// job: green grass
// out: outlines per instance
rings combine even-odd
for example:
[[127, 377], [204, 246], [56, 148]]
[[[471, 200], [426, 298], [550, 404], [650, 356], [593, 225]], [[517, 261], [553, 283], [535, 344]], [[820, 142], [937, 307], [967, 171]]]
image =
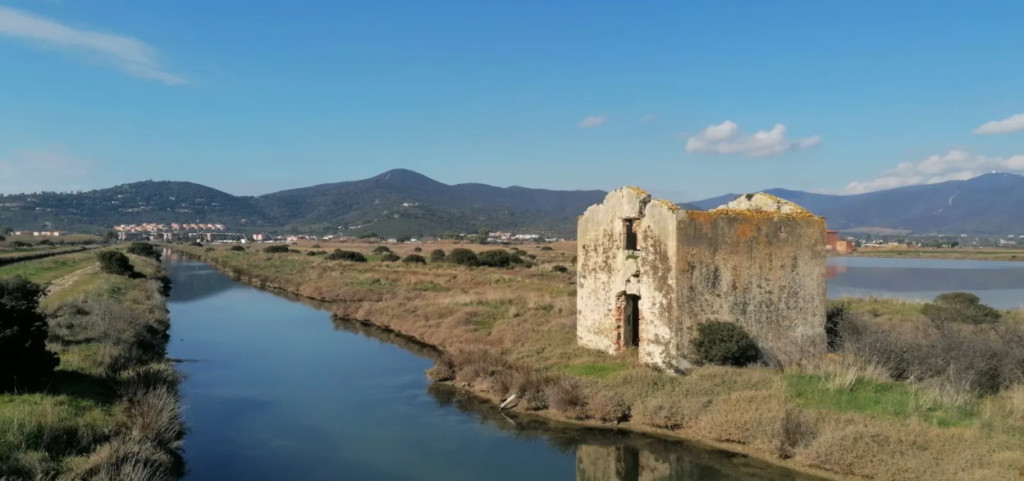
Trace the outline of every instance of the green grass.
[[45, 283], [53, 281], [97, 262], [96, 250], [23, 262], [0, 267], [0, 278], [7, 277], [21, 276], [38, 283]]
[[586, 377], [600, 379], [608, 379], [623, 373], [629, 369], [628, 363], [624, 362], [612, 362], [598, 363], [586, 363], [565, 365], [561, 368], [566, 373], [582, 377]]
[[[124, 348], [90, 337], [62, 343], [52, 335], [47, 347], [60, 356], [60, 365], [43, 388], [33, 393], [16, 392], [0, 394], [0, 479], [54, 479], [75, 469], [75, 464], [85, 459], [100, 446], [123, 432], [126, 420], [114, 379], [109, 376], [110, 349]], [[43, 300], [43, 310], [49, 310], [70, 299], [120, 299], [124, 306], [139, 307], [138, 318], [145, 319], [149, 309], [163, 302], [159, 295], [151, 293], [151, 283], [102, 273], [97, 269], [78, 276], [71, 285]], [[55, 279], [96, 262], [95, 251], [16, 264], [0, 269], [4, 275], [24, 275], [37, 282]], [[159, 266], [144, 259], [133, 259], [140, 271], [149, 274], [160, 273]]]
[[831, 389], [820, 375], [808, 374], [789, 374], [785, 377], [789, 394], [803, 407], [878, 416], [886, 416], [900, 418], [917, 417], [931, 424], [944, 427], [970, 424], [979, 415], [975, 406], [956, 407], [929, 401], [926, 396], [906, 385], [892, 382], [879, 382], [863, 379], [856, 380], [849, 389]]
[[66, 301], [83, 297], [88, 293], [96, 290], [98, 284], [105, 276], [97, 269], [82, 274], [71, 285], [64, 288], [47, 296], [42, 300], [41, 305], [45, 308], [55, 307]]
[[515, 316], [513, 310], [516, 303], [516, 299], [501, 299], [503, 300], [485, 301], [479, 301], [463, 304], [464, 306], [471, 307], [482, 308], [471, 315], [471, 320], [478, 331], [489, 331], [493, 329], [497, 322]]

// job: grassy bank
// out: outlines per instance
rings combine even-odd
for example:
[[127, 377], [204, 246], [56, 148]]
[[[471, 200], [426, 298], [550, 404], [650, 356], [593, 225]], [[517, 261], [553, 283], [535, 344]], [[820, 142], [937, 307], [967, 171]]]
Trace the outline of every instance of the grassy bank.
[[[466, 387], [495, 401], [517, 393], [517, 409], [567, 421], [624, 428], [686, 438], [751, 454], [786, 466], [842, 478], [889, 480], [958, 480], [1021, 479], [1024, 466], [1024, 340], [1019, 313], [998, 313], [998, 321], [980, 308], [964, 309], [964, 319], [979, 317], [981, 324], [961, 323], [959, 308], [940, 309], [895, 301], [857, 300], [835, 305], [830, 316], [836, 351], [801, 365], [774, 367], [701, 367], [683, 376], [669, 376], [639, 365], [632, 354], [613, 356], [577, 347], [575, 336], [575, 294], [571, 243], [547, 251], [535, 246], [521, 248], [534, 267], [507, 269], [457, 266], [447, 262], [412, 263], [375, 261], [372, 245], [330, 245], [302, 247], [298, 253], [265, 254], [252, 247], [243, 251], [176, 246], [243, 280], [334, 303], [337, 317], [370, 322], [420, 340], [446, 352], [429, 374], [434, 379]], [[362, 252], [369, 262], [347, 262], [305, 252], [338, 248]], [[411, 254], [427, 255], [438, 246], [424, 245], [420, 253], [411, 252], [414, 246], [392, 247], [399, 259]], [[556, 272], [555, 265], [570, 267], [569, 272]]]
[[852, 253], [842, 255], [842, 257], [864, 257], [897, 258], [942, 259], [975, 260], [1004, 261], [1024, 261], [1024, 249], [978, 248], [917, 248], [913, 249], [905, 248], [864, 248]]
[[106, 274], [96, 267], [95, 251], [58, 262], [55, 258], [25, 262], [0, 269], [0, 280], [22, 275], [36, 282], [54, 282], [40, 305], [48, 324], [47, 349], [60, 357], [57, 370], [33, 386], [16, 385], [0, 395], [0, 479], [135, 480], [177, 479], [181, 474], [180, 444], [184, 430], [180, 418], [177, 392], [178, 374], [164, 357], [169, 323], [163, 290], [164, 272], [155, 260], [131, 255], [131, 264], [140, 275], [130, 277]]
[[46, 248], [38, 248], [24, 251], [16, 250], [14, 251], [0, 252], [0, 266], [5, 266], [22, 262], [59, 256], [82, 252], [93, 248], [91, 247], [70, 247], [52, 248], [48, 247]]

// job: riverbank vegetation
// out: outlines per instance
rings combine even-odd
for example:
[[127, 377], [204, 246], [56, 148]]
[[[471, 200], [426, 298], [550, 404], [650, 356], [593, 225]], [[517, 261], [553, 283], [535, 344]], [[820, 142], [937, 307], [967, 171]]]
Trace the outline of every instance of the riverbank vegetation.
[[[128, 255], [135, 276], [108, 274], [99, 269], [96, 251], [75, 259], [77, 270], [68, 273], [69, 266], [49, 260], [31, 261], [0, 269], [0, 284], [6, 286], [0, 299], [0, 329], [9, 329], [14, 319], [32, 317], [45, 344], [45, 351], [57, 361], [52, 372], [14, 378], [0, 393], [0, 479], [60, 480], [176, 480], [182, 473], [180, 443], [184, 434], [177, 391], [178, 375], [165, 356], [169, 322], [164, 297], [165, 274], [154, 258]], [[31, 362], [34, 367], [47, 363]]]
[[[635, 353], [611, 356], [576, 346], [573, 244], [567, 243], [548, 250], [526, 245], [514, 255], [525, 262], [498, 268], [448, 263], [454, 247], [472, 249], [476, 257], [495, 246], [440, 246], [445, 255], [431, 253], [429, 263], [381, 262], [372, 245], [342, 245], [345, 251], [362, 253], [365, 263], [302, 254], [307, 248], [292, 246], [289, 253], [267, 254], [252, 248], [240, 252], [221, 247], [211, 251], [183, 246], [174, 247], [203, 259], [244, 281], [334, 303], [337, 318], [367, 321], [438, 347], [444, 354], [428, 374], [434, 380], [466, 387], [497, 401], [515, 395], [516, 408], [575, 422], [610, 425], [704, 441], [801, 469], [842, 477], [883, 480], [954, 480], [1022, 479], [1024, 464], [1024, 322], [1020, 312], [991, 310], [965, 295], [946, 296], [928, 304], [857, 298], [831, 304], [827, 321], [831, 352], [797, 365], [754, 363], [743, 368], [707, 364], [681, 376], [667, 375], [638, 364]], [[741, 334], [716, 334], [747, 351], [739, 353], [744, 365], [752, 355]], [[398, 256], [413, 255], [413, 246], [391, 247]], [[721, 360], [735, 357], [709, 348]], [[471, 258], [460, 250], [456, 257]]]

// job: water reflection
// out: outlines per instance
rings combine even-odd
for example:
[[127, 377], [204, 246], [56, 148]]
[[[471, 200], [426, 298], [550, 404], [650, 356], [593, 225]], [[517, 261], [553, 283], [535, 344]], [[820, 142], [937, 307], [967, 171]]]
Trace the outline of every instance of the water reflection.
[[998, 308], [1020, 308], [1024, 302], [1024, 263], [988, 261], [880, 258], [830, 258], [827, 274], [829, 296], [834, 298], [847, 296], [856, 297], [874, 296], [929, 300], [942, 293], [955, 291], [970, 292], [980, 296], [983, 302]]
[[475, 417], [480, 424], [493, 427], [512, 434], [517, 439], [534, 442], [542, 441], [562, 453], [575, 455], [577, 481], [809, 481], [822, 479], [767, 465], [744, 455], [701, 447], [692, 444], [614, 429], [588, 428], [566, 425], [518, 413], [501, 413], [496, 406], [448, 385], [435, 384], [428, 387], [428, 391], [434, 398], [440, 408], [454, 408], [468, 416]]

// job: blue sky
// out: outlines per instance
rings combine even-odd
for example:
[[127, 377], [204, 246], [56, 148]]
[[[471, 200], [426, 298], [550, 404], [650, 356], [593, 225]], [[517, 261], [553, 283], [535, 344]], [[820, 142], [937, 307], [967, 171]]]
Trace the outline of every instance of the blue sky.
[[0, 192], [90, 189], [147, 179], [195, 181], [236, 194], [260, 194], [286, 188], [369, 177], [392, 168], [410, 168], [446, 183], [472, 182], [563, 189], [609, 189], [633, 183], [675, 201], [774, 187], [846, 193], [967, 177], [994, 170], [1024, 173], [1023, 1], [675, 1], [401, 0], [325, 2], [307, 0], [277, 1], [0, 0]]

